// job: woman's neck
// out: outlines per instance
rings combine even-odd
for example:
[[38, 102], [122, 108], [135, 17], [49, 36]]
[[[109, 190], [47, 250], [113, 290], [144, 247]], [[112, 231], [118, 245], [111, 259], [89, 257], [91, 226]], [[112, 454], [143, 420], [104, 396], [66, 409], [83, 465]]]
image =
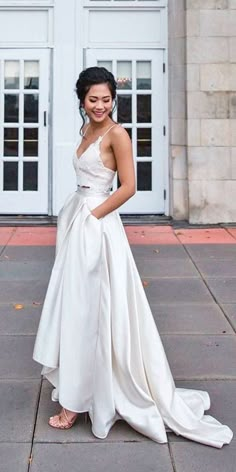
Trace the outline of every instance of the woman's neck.
[[109, 118], [100, 123], [97, 123], [93, 121], [89, 121], [88, 126], [88, 127], [92, 133], [96, 133], [106, 128], [113, 123], [113, 122], [114, 121]]

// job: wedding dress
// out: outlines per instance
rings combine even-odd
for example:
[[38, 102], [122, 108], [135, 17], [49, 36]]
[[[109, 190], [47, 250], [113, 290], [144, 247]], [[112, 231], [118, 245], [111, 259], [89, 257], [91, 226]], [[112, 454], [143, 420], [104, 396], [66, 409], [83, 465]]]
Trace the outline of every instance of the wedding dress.
[[175, 387], [171, 371], [126, 235], [117, 209], [98, 220], [90, 211], [107, 199], [116, 173], [104, 165], [100, 151], [102, 135], [78, 158], [75, 150], [73, 163], [77, 178], [78, 188], [66, 200], [58, 216], [56, 255], [48, 287], [34, 346], [33, 359], [43, 365], [42, 374], [54, 387], [51, 398], [70, 410], [76, 412], [88, 412], [91, 422], [93, 435], [101, 439], [106, 438], [113, 424], [121, 418], [137, 431], [159, 443], [168, 443], [165, 425], [175, 433], [195, 441], [218, 448], [231, 441], [233, 434], [230, 428], [203, 412], [211, 407], [209, 394], [205, 391]]

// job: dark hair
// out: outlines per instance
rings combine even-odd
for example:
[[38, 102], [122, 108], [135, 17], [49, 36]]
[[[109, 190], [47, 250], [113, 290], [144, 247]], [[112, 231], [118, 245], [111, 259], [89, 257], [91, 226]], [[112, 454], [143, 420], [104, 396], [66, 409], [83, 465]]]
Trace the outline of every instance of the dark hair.
[[[80, 129], [80, 135], [85, 122], [85, 117], [84, 113], [83, 108], [85, 97], [91, 86], [101, 84], [107, 84], [111, 93], [112, 100], [116, 100], [116, 91], [117, 85], [113, 74], [103, 67], [94, 66], [87, 68], [80, 73], [77, 81], [76, 82], [76, 87], [75, 91], [77, 96], [79, 100], [79, 111], [83, 121], [82, 125]], [[112, 118], [112, 112], [108, 115]]]

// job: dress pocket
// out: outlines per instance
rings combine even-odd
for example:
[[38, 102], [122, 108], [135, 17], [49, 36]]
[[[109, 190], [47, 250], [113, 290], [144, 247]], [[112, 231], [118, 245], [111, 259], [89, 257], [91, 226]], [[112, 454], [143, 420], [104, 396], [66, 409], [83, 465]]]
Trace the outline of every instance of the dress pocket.
[[90, 216], [98, 222], [100, 222], [100, 219], [99, 219], [93, 215], [91, 211], [90, 212]]

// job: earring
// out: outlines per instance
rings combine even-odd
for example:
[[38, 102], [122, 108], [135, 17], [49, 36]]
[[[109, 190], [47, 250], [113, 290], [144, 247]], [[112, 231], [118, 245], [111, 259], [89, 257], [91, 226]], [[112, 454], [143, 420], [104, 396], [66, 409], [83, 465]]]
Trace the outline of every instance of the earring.
[[83, 107], [83, 106], [80, 107], [81, 113], [82, 113], [85, 118], [87, 114], [84, 108]]

